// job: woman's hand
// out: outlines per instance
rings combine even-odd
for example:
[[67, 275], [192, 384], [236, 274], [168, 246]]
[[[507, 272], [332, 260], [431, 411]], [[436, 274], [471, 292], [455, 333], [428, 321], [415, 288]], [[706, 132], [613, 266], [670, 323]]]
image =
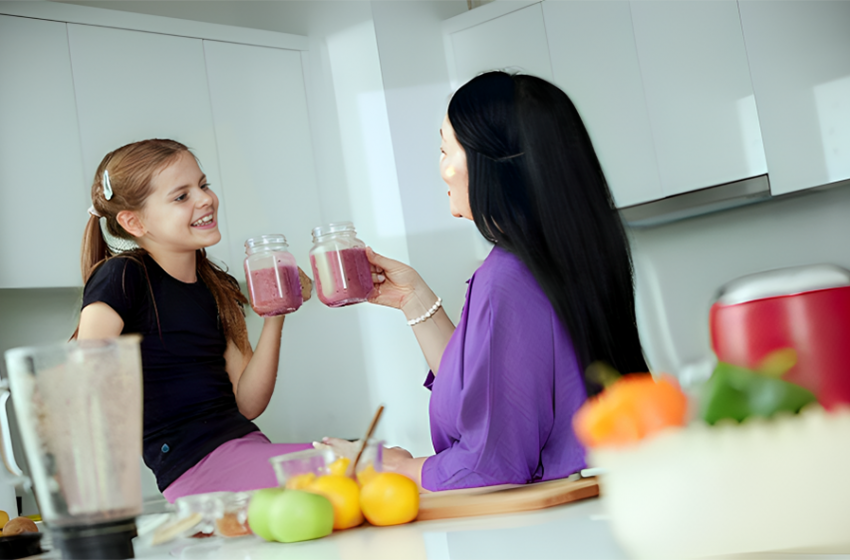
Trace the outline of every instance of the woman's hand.
[[325, 437], [319, 442], [313, 442], [313, 447], [317, 449], [331, 448], [337, 457], [346, 457], [353, 461], [356, 456], [361, 444], [360, 440], [354, 442], [338, 438]]
[[412, 454], [408, 451], [400, 447], [386, 447], [383, 449], [382, 460], [382, 466], [385, 471], [398, 471], [400, 466], [404, 465], [405, 461], [413, 458]]
[[401, 309], [408, 303], [417, 289], [427, 288], [419, 274], [411, 266], [375, 253], [372, 249], [367, 247], [366, 253], [371, 266], [374, 289], [369, 298], [369, 302], [381, 305]]
[[300, 267], [298, 267], [299, 277], [301, 287], [302, 297], [304, 302], [308, 301], [311, 297], [313, 284], [312, 281]]

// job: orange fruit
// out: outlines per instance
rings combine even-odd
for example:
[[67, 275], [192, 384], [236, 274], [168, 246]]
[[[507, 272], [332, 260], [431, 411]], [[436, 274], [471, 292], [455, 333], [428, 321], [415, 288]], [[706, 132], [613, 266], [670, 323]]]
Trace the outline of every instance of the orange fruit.
[[299, 490], [304, 489], [315, 481], [317, 477], [314, 473], [310, 472], [289, 477], [286, 481], [285, 486], [286, 489], [295, 490]]
[[401, 474], [390, 472], [376, 473], [361, 489], [360, 496], [360, 507], [367, 520], [373, 525], [382, 526], [403, 524], [414, 520], [418, 514], [419, 508], [419, 490], [417, 484], [409, 478]]
[[318, 477], [313, 483], [307, 486], [304, 490], [325, 496], [331, 503], [333, 507], [334, 517], [333, 528], [339, 530], [358, 526], [363, 523], [364, 518], [360, 508], [360, 488], [354, 480], [342, 475], [331, 474]]
[[673, 426], [682, 426], [686, 423], [687, 399], [674, 378], [664, 375], [657, 379], [648, 374], [629, 374], [622, 377], [597, 396], [587, 400], [574, 415], [573, 424], [577, 438], [585, 447], [620, 446], [636, 442], [662, 429]]
[[348, 468], [351, 462], [349, 458], [345, 457], [339, 457], [334, 461], [327, 467], [328, 473], [334, 475], [345, 475]]

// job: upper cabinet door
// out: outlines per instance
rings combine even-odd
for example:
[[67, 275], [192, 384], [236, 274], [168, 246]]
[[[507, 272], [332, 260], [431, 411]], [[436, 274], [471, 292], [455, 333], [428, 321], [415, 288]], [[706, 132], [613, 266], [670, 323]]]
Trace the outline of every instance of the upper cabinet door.
[[[68, 29], [79, 118], [85, 176], [91, 181], [100, 162], [107, 153], [128, 143], [151, 138], [169, 138], [186, 144], [199, 159], [213, 189], [226, 207], [226, 200], [221, 191], [216, 143], [201, 40], [151, 33], [69, 24]], [[226, 222], [219, 219], [222, 241], [208, 251], [212, 256], [231, 265]]]
[[767, 170], [737, 5], [734, 0], [697, 0], [682, 2], [638, 0], [631, 2], [634, 33], [658, 161], [663, 193], [667, 196], [764, 174]]
[[19, 288], [80, 286], [80, 246], [89, 203], [88, 185], [83, 173], [80, 156], [80, 141], [75, 110], [73, 84], [65, 24], [17, 17], [0, 16], [0, 240], [0, 288]]
[[844, 180], [850, 179], [850, 1], [782, 1], [770, 2], [741, 0], [740, 13], [765, 145], [772, 193], [782, 194]]
[[566, 92], [576, 106], [591, 138], [617, 206], [622, 207], [663, 198], [657, 162], [635, 44], [629, 1], [582, 2], [570, 1], [548, 1], [543, 3], [543, 8], [554, 82]]
[[302, 268], [306, 266], [308, 252], [312, 245], [311, 229], [321, 224], [318, 195], [300, 52], [207, 41], [204, 45], [216, 133], [220, 155], [220, 168], [227, 195], [226, 214], [231, 238], [232, 274], [244, 282], [244, 272], [239, 264], [245, 255], [244, 242], [247, 238], [270, 233], [282, 233], [287, 237], [292, 251]]
[[454, 57], [455, 76], [461, 85], [482, 72], [494, 70], [519, 70], [551, 81], [552, 75], [542, 9], [540, 4], [536, 4], [451, 34], [450, 39]]

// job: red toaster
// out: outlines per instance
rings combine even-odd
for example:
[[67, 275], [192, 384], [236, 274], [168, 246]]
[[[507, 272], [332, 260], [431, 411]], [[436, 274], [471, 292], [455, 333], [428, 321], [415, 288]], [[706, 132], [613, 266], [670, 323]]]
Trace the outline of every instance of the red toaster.
[[827, 264], [773, 270], [740, 278], [723, 286], [710, 311], [710, 329], [712, 346], [718, 360], [748, 368], [756, 368], [767, 354], [777, 349], [794, 348], [797, 353], [797, 363], [783, 378], [788, 381], [798, 384], [812, 391], [823, 406], [829, 409], [841, 403], [850, 403], [850, 270]]

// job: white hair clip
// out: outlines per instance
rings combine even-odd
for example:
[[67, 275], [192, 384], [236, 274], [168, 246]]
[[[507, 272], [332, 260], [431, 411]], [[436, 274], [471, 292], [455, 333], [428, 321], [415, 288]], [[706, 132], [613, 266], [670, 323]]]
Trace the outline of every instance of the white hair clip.
[[97, 211], [92, 204], [88, 209], [88, 213], [92, 216], [99, 218], [103, 217], [97, 212]]
[[104, 197], [108, 202], [113, 196], [113, 191], [109, 177], [108, 171], [104, 169], [102, 184], [103, 189]]

